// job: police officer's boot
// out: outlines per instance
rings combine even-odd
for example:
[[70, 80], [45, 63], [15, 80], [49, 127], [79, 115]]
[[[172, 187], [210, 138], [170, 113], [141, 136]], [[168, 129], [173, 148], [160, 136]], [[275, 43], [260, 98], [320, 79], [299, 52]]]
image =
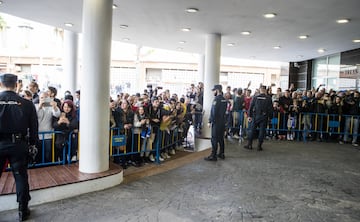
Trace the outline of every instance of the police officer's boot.
[[243, 148], [251, 150], [252, 148], [252, 144], [248, 143], [249, 144], [243, 146], [245, 147]]
[[225, 158], [225, 157], [224, 153], [220, 153], [216, 156], [219, 158], [224, 160]]
[[28, 207], [28, 203], [26, 202], [24, 203], [19, 203], [19, 208], [18, 213], [19, 217], [18, 220], [20, 221], [24, 221], [28, 219], [30, 215], [30, 209]]
[[209, 161], [217, 161], [216, 150], [212, 149], [212, 151], [210, 155], [211, 156], [209, 156], [205, 158], [204, 159], [204, 160]]
[[259, 143], [257, 147], [258, 152], [259, 151], [262, 151], [263, 150], [262, 145], [262, 143]]

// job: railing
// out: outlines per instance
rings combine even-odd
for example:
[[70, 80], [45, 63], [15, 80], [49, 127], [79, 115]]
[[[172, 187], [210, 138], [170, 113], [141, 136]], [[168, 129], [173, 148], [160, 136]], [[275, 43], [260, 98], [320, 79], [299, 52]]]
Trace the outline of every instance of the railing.
[[[273, 138], [279, 135], [286, 135], [291, 132], [294, 136], [294, 139], [301, 140], [305, 142], [309, 139], [316, 140], [314, 139], [329, 140], [334, 134], [338, 136], [337, 140], [347, 140], [351, 136], [357, 138], [359, 135], [359, 131], [360, 115], [343, 115], [320, 113], [300, 113], [291, 116], [287, 113], [279, 113], [274, 113], [273, 117], [269, 119], [267, 126], [267, 137]], [[228, 126], [230, 124], [229, 130], [233, 132], [237, 130], [240, 139], [243, 139], [248, 129], [247, 115], [247, 111], [240, 111], [236, 112], [232, 112], [231, 118], [229, 118]]]
[[[318, 139], [323, 140], [327, 140], [335, 135], [337, 140], [346, 140], [351, 136], [355, 138], [359, 136], [359, 130], [360, 115], [342, 115], [319, 113], [300, 113], [290, 118], [288, 114], [282, 113], [275, 113], [273, 117], [269, 119], [267, 127], [267, 138], [275, 138], [279, 135], [285, 135], [290, 132], [294, 135], [293, 139], [305, 141]], [[176, 148], [184, 143], [187, 144], [187, 131], [188, 127], [175, 127], [177, 128], [166, 130], [158, 130], [147, 135], [135, 134], [130, 129], [124, 133], [118, 128], [110, 128], [109, 158], [116, 158], [129, 156], [138, 154], [143, 155], [149, 153], [153, 154], [157, 163], [160, 163], [160, 154]], [[44, 132], [39, 132], [40, 143], [38, 147], [39, 151], [35, 163], [28, 167], [39, 167], [53, 165], [70, 164], [77, 161], [80, 157], [80, 153], [78, 139], [80, 135], [76, 130], [68, 133], [58, 131], [48, 131]], [[228, 120], [228, 130], [236, 133], [240, 137], [238, 141], [242, 142], [248, 129], [247, 112], [243, 111], [232, 112]], [[72, 158], [76, 154], [76, 161]]]

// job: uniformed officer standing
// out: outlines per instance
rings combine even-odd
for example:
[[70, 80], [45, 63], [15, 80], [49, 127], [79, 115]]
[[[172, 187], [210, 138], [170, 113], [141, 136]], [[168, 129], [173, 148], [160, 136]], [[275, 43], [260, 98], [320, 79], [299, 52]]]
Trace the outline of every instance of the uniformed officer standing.
[[[227, 101], [224, 97], [222, 91], [222, 86], [220, 85], [214, 85], [214, 88], [212, 90], [214, 93], [215, 98], [213, 101], [210, 114], [208, 125], [210, 127], [211, 125], [211, 138], [212, 150], [211, 155], [205, 158], [205, 160], [210, 161], [217, 161], [217, 157], [222, 158], [220, 159], [225, 159], [224, 150], [224, 140], [225, 120], [225, 116], [227, 105]], [[217, 156], [218, 145], [219, 143], [220, 151], [219, 149], [219, 154]]]
[[[27, 169], [28, 163], [28, 157], [29, 145], [35, 145], [38, 140], [38, 122], [35, 108], [32, 102], [25, 99], [16, 94], [17, 76], [13, 74], [4, 74], [0, 76], [0, 84], [2, 91], [0, 94], [0, 168], [1, 170], [7, 158], [10, 162], [15, 180], [16, 186], [17, 201], [19, 204], [19, 220], [22, 221], [27, 219], [30, 215], [30, 211], [28, 207], [28, 203], [30, 199]], [[30, 141], [26, 141], [28, 137]]]
[[263, 85], [260, 89], [260, 94], [252, 99], [248, 112], [249, 131], [248, 138], [248, 144], [243, 147], [247, 149], [252, 149], [252, 144], [254, 133], [257, 127], [259, 127], [259, 134], [258, 138], [259, 144], [258, 142], [257, 150], [260, 151], [262, 150], [262, 145], [264, 140], [265, 132], [266, 127], [268, 122], [268, 118], [272, 116], [273, 109], [272, 108], [272, 100], [270, 96], [266, 95], [266, 89]]

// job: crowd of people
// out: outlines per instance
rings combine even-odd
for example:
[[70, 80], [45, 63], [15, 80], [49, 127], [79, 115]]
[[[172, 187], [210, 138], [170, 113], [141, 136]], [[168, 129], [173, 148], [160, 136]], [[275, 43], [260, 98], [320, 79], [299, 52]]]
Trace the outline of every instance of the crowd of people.
[[[339, 91], [331, 90], [327, 91], [323, 86], [309, 90], [296, 90], [292, 84], [289, 89], [283, 91], [280, 87], [273, 94], [272, 87], [261, 86], [253, 92], [249, 89], [249, 85], [245, 88], [232, 88], [228, 85], [223, 93], [227, 101], [224, 136], [238, 139], [247, 135], [248, 124], [247, 119], [252, 99], [260, 93], [261, 88], [266, 89], [266, 95], [271, 97], [273, 113], [271, 117], [279, 119], [274, 124], [269, 117], [268, 127], [272, 129], [266, 132], [267, 137], [282, 140], [290, 140], [306, 138], [312, 140], [324, 141], [335, 138], [339, 143], [350, 143], [354, 146], [358, 146], [358, 132], [359, 122], [358, 118], [360, 97], [358, 91], [354, 90]], [[115, 98], [110, 98], [110, 120], [109, 127], [114, 129], [114, 134], [126, 134], [126, 147], [114, 147], [114, 162], [119, 163], [125, 168], [129, 165], [140, 166], [147, 162], [155, 162], [154, 148], [161, 139], [161, 150], [160, 161], [170, 158], [181, 146], [190, 126], [193, 125], [197, 135], [201, 135], [203, 124], [203, 101], [204, 85], [200, 81], [197, 85], [191, 84], [184, 94], [178, 95], [167, 90], [160, 91], [157, 86], [154, 90], [150, 84], [142, 93], [133, 94], [121, 93]], [[55, 161], [63, 160], [63, 149], [71, 132], [72, 146], [70, 153], [66, 153], [66, 157], [72, 161], [77, 161], [77, 133], [79, 126], [80, 91], [76, 91], [75, 96], [67, 91], [61, 100], [57, 98], [57, 89], [51, 86], [45, 91], [39, 92], [39, 85], [33, 80], [24, 90], [21, 81], [18, 85], [18, 93], [35, 104], [39, 122], [40, 142], [39, 147], [44, 147], [44, 154], [40, 151], [35, 162], [54, 162], [51, 151], [52, 141], [51, 131], [62, 132], [56, 133], [55, 142]], [[320, 114], [333, 114], [339, 116], [346, 115], [338, 122], [341, 133], [334, 135], [324, 134], [327, 118], [321, 116], [314, 118], [315, 113]], [[306, 133], [295, 133], [300, 126]], [[125, 153], [129, 155], [121, 155]]]
[[[344, 90], [336, 91], [332, 89], [328, 90], [322, 85], [315, 89], [307, 90], [296, 90], [292, 84], [289, 89], [283, 90], [279, 87], [274, 94], [271, 87], [260, 86], [252, 95], [250, 89], [242, 89], [240, 88], [231, 90], [229, 86], [224, 96], [229, 100], [228, 111], [228, 121], [226, 133], [235, 138], [239, 138], [239, 131], [240, 127], [247, 128], [247, 115], [255, 110], [250, 110], [251, 99], [255, 96], [259, 94], [259, 89], [262, 87], [266, 89], [266, 95], [270, 97], [272, 101], [272, 115], [267, 122], [269, 130], [267, 136], [275, 139], [284, 140], [305, 139], [323, 141], [335, 140], [341, 144], [350, 143], [354, 146], [358, 147], [358, 138], [360, 99], [358, 90]], [[337, 129], [329, 133], [328, 130], [329, 126]], [[338, 124], [330, 124], [330, 122], [335, 122]], [[245, 130], [242, 134], [247, 134]], [[295, 133], [300, 131], [303, 133]]]

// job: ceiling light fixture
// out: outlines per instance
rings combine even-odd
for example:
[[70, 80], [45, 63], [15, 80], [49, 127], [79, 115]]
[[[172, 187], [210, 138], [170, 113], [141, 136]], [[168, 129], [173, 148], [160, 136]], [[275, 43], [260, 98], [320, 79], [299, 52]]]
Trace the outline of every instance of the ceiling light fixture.
[[65, 23], [63, 24], [67, 27], [72, 27], [75, 26], [71, 23]]
[[199, 11], [199, 9], [195, 8], [187, 8], [185, 11], [189, 13], [195, 13]]
[[185, 41], [179, 41], [179, 44], [185, 44], [187, 42]]
[[250, 35], [252, 33], [249, 31], [244, 31], [240, 33], [243, 35]]
[[235, 43], [228, 43], [227, 46], [231, 47], [235, 46]]
[[321, 48], [317, 50], [319, 54], [320, 53], [324, 53], [326, 50]]
[[128, 25], [125, 25], [123, 24], [119, 26], [121, 29], [124, 29], [128, 28]]
[[0, 5], [3, 4], [2, 0], [1, 2], [0, 0]]
[[355, 42], [353, 43], [360, 43], [360, 39], [355, 39], [351, 41]]
[[191, 30], [191, 28], [182, 28], [181, 31], [186, 32], [192, 31]]
[[306, 39], [310, 36], [306, 35], [301, 35], [297, 38], [302, 39]]
[[121, 40], [126, 41], [130, 41], [130, 39], [128, 38], [124, 38]]
[[342, 24], [349, 23], [350, 19], [338, 19], [336, 22], [340, 24]]
[[282, 47], [280, 46], [274, 46], [273, 49], [280, 49]]
[[262, 15], [266, 18], [272, 18], [276, 17], [277, 14], [273, 13], [267, 13]]
[[117, 9], [119, 7], [115, 4], [114, 3], [112, 8], [114, 9]]

